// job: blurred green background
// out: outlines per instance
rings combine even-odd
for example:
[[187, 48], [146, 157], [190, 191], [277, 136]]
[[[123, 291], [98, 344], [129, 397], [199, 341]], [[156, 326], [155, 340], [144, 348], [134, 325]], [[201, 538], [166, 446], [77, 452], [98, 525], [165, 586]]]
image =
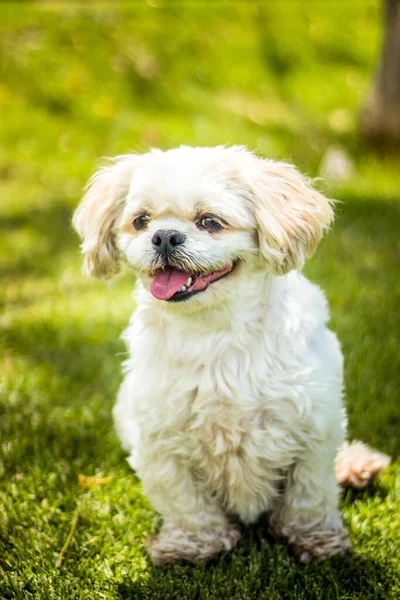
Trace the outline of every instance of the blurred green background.
[[[399, 538], [399, 478], [395, 463], [370, 492], [346, 494], [342, 507], [356, 547], [364, 562], [354, 558], [300, 568], [283, 545], [269, 539], [265, 525], [247, 531], [241, 548], [207, 567], [175, 566], [163, 571], [150, 566], [144, 548], [146, 534], [157, 526], [157, 518], [141, 494], [139, 484], [126, 465], [112, 426], [111, 411], [120, 379], [124, 348], [118, 338], [131, 314], [133, 277], [128, 271], [110, 286], [86, 280], [80, 271], [79, 241], [71, 229], [71, 215], [83, 187], [103, 156], [181, 145], [245, 144], [264, 156], [294, 162], [307, 174], [325, 178], [319, 187], [338, 200], [336, 224], [305, 271], [326, 290], [332, 309], [332, 325], [342, 342], [345, 355], [350, 434], [396, 457], [399, 451], [400, 325], [400, 182], [399, 153], [379, 155], [368, 149], [358, 133], [359, 115], [374, 74], [382, 42], [381, 5], [377, 0], [354, 1], [196, 2], [151, 2], [1, 3], [0, 8], [0, 150], [1, 304], [2, 374], [0, 392], [0, 594], [2, 598], [191, 598], [398, 598]], [[78, 475], [100, 475], [106, 478], [102, 485], [79, 483]], [[70, 542], [58, 568], [61, 550], [70, 532]]]

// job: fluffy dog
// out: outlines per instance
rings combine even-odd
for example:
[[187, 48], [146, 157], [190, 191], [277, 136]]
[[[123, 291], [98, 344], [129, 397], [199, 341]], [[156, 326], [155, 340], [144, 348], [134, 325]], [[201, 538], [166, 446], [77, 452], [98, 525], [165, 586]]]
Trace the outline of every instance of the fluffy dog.
[[333, 219], [332, 205], [293, 166], [259, 158], [242, 147], [180, 148], [167, 151], [153, 150], [145, 154], [119, 156], [94, 176], [74, 217], [74, 227], [80, 233], [87, 274], [104, 279], [116, 274], [122, 257], [138, 276], [137, 307], [124, 336], [130, 353], [114, 413], [117, 431], [152, 505], [164, 517], [160, 533], [149, 540], [149, 551], [156, 565], [176, 559], [205, 560], [236, 545], [241, 535], [234, 521], [255, 522], [263, 512], [269, 512], [271, 530], [286, 539], [302, 561], [345, 552], [351, 545], [338, 508], [338, 483], [361, 486], [388, 464], [388, 458], [360, 444], [343, 445], [346, 421], [342, 400], [343, 379], [341, 350], [335, 334], [327, 328], [328, 312], [324, 293], [299, 273]]

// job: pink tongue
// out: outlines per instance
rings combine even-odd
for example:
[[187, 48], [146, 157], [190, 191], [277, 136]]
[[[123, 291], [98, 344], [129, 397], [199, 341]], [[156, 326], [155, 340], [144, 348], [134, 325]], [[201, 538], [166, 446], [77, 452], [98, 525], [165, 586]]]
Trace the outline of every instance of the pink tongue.
[[159, 300], [168, 300], [185, 284], [190, 275], [191, 274], [169, 267], [162, 271], [161, 271], [155, 275], [150, 288], [152, 295]]

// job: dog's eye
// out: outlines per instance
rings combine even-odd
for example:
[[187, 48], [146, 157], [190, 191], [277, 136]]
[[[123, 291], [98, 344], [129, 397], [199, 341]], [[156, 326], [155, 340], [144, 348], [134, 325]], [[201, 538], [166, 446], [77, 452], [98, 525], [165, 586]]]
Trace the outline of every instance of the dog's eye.
[[205, 216], [198, 221], [197, 224], [199, 228], [214, 232], [222, 229], [222, 224], [218, 221], [212, 217], [208, 216]]
[[137, 231], [138, 230], [145, 229], [147, 226], [150, 220], [149, 216], [144, 214], [139, 216], [133, 220], [133, 225]]

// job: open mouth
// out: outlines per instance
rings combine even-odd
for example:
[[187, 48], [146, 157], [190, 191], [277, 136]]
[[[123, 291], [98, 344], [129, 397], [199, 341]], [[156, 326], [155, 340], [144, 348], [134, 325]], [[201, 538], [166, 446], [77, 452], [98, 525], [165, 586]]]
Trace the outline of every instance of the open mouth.
[[233, 270], [235, 263], [218, 271], [205, 275], [189, 273], [169, 266], [154, 272], [151, 276], [153, 279], [150, 289], [150, 291], [155, 298], [171, 302], [176, 302], [185, 300], [196, 294], [205, 291], [211, 284], [227, 275]]

